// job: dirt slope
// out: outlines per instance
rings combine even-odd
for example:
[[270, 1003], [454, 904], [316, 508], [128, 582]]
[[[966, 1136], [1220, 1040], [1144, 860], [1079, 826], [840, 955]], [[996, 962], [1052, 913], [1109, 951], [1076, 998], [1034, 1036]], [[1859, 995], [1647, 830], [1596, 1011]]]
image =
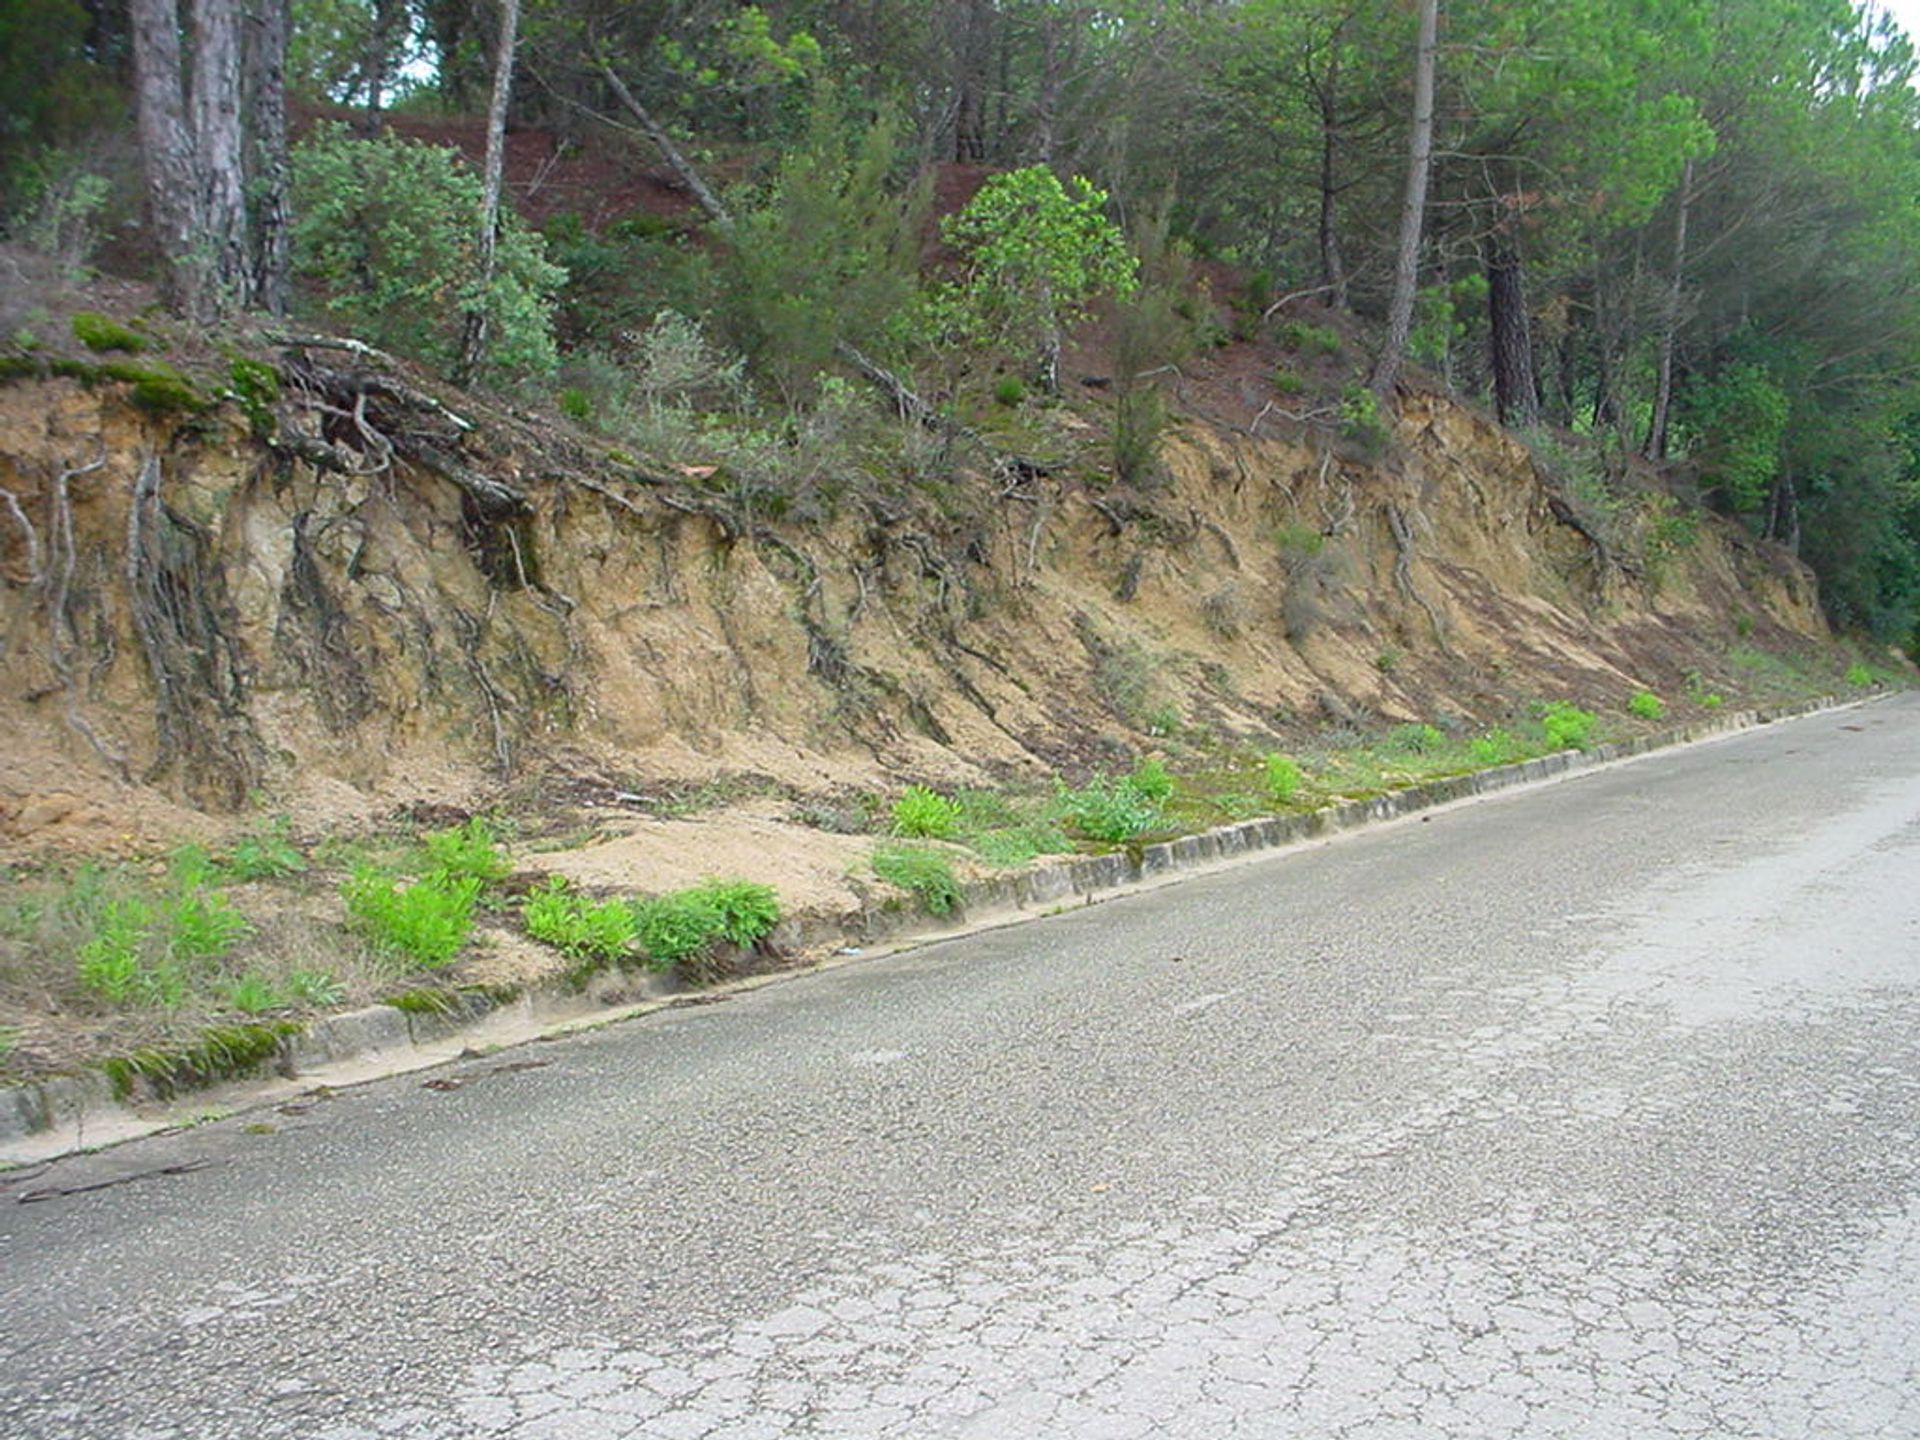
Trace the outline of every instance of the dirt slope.
[[218, 827], [237, 810], [283, 809], [311, 826], [379, 817], [401, 807], [671, 794], [714, 781], [831, 804], [911, 778], [950, 782], [1112, 763], [1173, 723], [1229, 737], [1288, 737], [1313, 724], [1452, 718], [1489, 724], [1531, 698], [1564, 697], [1615, 708], [1639, 685], [1678, 694], [1684, 671], [1714, 672], [1737, 623], [1763, 644], [1824, 638], [1810, 576], [1790, 558], [1714, 521], [1655, 575], [1601, 558], [1516, 444], [1475, 411], [1435, 395], [1409, 395], [1386, 457], [1375, 463], [1323, 429], [1275, 426], [1224, 355], [1190, 368], [1159, 485], [1117, 490], [1098, 472], [1098, 398], [1050, 418], [1077, 462], [1012, 481], [961, 465], [934, 497], [900, 490], [840, 501], [830, 520], [780, 526], [737, 512], [714, 484], [661, 475], [596, 443], [451, 394], [437, 411], [414, 374], [369, 389], [373, 421], [418, 442], [391, 459], [309, 392], [309, 446], [262, 441], [232, 401], [199, 416], [152, 414], [115, 382], [21, 378], [0, 386], [0, 669], [0, 847], [135, 848]]

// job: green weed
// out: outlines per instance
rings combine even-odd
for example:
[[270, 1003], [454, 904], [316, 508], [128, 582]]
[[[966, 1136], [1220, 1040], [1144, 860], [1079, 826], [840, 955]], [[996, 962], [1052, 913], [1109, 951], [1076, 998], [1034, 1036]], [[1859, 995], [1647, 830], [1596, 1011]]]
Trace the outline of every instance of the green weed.
[[420, 968], [437, 969], [453, 963], [472, 932], [473, 913], [482, 885], [477, 877], [456, 878], [436, 872], [403, 887], [391, 875], [367, 866], [358, 867], [341, 889], [352, 925], [377, 947], [404, 958]]
[[632, 907], [639, 942], [649, 960], [659, 969], [692, 960], [704, 954], [722, 927], [722, 914], [711, 901], [694, 891], [682, 891], [635, 902]]
[[554, 946], [574, 960], [616, 961], [628, 953], [640, 930], [632, 906], [621, 901], [591, 902], [571, 891], [564, 877], [555, 877], [530, 891], [522, 905], [522, 918], [529, 935]]
[[948, 857], [936, 851], [923, 847], [900, 845], [883, 845], [874, 851], [870, 863], [875, 875], [883, 881], [912, 894], [923, 909], [932, 915], [945, 915], [957, 908], [963, 898], [959, 883]]
[[1061, 789], [1057, 803], [1062, 818], [1087, 839], [1098, 843], [1121, 844], [1132, 840], [1159, 824], [1162, 818], [1160, 803], [1134, 785], [1129, 776], [1117, 779], [1096, 774], [1086, 785], [1077, 789]]
[[1275, 806], [1287, 806], [1292, 804], [1303, 783], [1303, 772], [1298, 762], [1286, 755], [1275, 753], [1264, 756], [1262, 764], [1266, 796]]
[[754, 945], [770, 934], [781, 920], [781, 907], [775, 890], [769, 885], [741, 880], [710, 879], [689, 892], [713, 910], [718, 917], [718, 934], [731, 943], [743, 947]]
[[1642, 690], [1634, 693], [1628, 702], [1627, 708], [1630, 713], [1639, 718], [1650, 721], [1656, 721], [1664, 717], [1665, 705], [1659, 696], [1650, 691]]
[[1540, 721], [1543, 732], [1550, 747], [1557, 751], [1571, 748], [1584, 750], [1589, 746], [1597, 718], [1594, 714], [1565, 701], [1554, 701], [1548, 703], [1541, 712]]
[[892, 830], [895, 835], [910, 838], [950, 839], [958, 832], [961, 816], [960, 806], [952, 799], [923, 785], [912, 785], [892, 805]]
[[480, 886], [489, 885], [505, 877], [511, 871], [511, 862], [497, 847], [495, 836], [485, 820], [476, 816], [460, 826], [426, 835], [424, 845], [430, 862], [429, 877], [453, 881], [473, 880]]

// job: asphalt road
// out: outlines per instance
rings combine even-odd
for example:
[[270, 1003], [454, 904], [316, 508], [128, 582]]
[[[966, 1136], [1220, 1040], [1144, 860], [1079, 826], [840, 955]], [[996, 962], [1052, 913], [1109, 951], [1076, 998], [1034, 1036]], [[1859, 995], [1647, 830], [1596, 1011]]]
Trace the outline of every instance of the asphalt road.
[[325, 1099], [69, 1160], [0, 1188], [0, 1436], [137, 1440], [871, 1436], [1000, 1440], [1466, 1437], [1920, 1437], [1920, 697], [1910, 696], [1588, 774], [1094, 908], [498, 1056]]

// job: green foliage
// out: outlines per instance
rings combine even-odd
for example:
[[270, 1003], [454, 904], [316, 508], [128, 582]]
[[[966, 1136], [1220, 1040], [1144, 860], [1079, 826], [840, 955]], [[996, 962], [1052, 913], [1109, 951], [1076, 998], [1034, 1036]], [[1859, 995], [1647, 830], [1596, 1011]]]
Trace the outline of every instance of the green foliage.
[[1555, 750], [1588, 748], [1597, 719], [1596, 715], [1565, 701], [1553, 701], [1543, 706], [1539, 719], [1547, 744]]
[[1274, 371], [1271, 382], [1276, 393], [1285, 398], [1297, 397], [1307, 389], [1307, 381], [1295, 371], [1284, 368]]
[[1876, 683], [1875, 671], [1863, 663], [1855, 662], [1848, 665], [1844, 677], [1847, 685], [1857, 688], [1870, 687]]
[[1292, 804], [1304, 780], [1302, 769], [1296, 760], [1283, 754], [1273, 753], [1265, 756], [1262, 761], [1263, 781], [1267, 798], [1273, 805], [1285, 807]]
[[860, 98], [826, 83], [813, 88], [805, 134], [783, 150], [773, 177], [734, 196], [735, 224], [730, 248], [720, 266], [719, 313], [728, 340], [747, 359], [751, 372], [791, 404], [812, 400], [821, 378], [839, 363], [835, 345], [844, 339], [870, 351], [906, 310], [915, 294], [919, 238], [927, 199], [924, 187], [902, 191], [891, 182], [899, 129], [889, 114], [876, 118]]
[[227, 1003], [233, 1008], [248, 1014], [262, 1014], [281, 1008], [286, 1004], [286, 999], [269, 980], [255, 973], [250, 973], [229, 984], [226, 994]]
[[1627, 710], [1638, 718], [1649, 721], [1656, 721], [1662, 718], [1665, 712], [1665, 704], [1657, 694], [1646, 690], [1641, 690], [1634, 693], [1628, 701]]
[[713, 902], [697, 891], [687, 890], [635, 902], [632, 909], [638, 939], [647, 958], [659, 969], [696, 960], [706, 954], [714, 938], [722, 932], [723, 917]]
[[1342, 436], [1353, 443], [1369, 456], [1376, 456], [1384, 450], [1390, 438], [1390, 430], [1380, 407], [1378, 398], [1370, 388], [1358, 382], [1351, 382], [1343, 388], [1340, 406], [1340, 424]]
[[141, 353], [149, 347], [145, 337], [128, 327], [102, 314], [92, 311], [77, 311], [71, 317], [71, 327], [75, 338], [90, 350], [97, 352], [118, 351], [133, 354]]
[[461, 825], [426, 835], [423, 842], [430, 866], [428, 878], [448, 882], [471, 880], [484, 887], [504, 878], [511, 870], [511, 862], [499, 848], [491, 828], [483, 818], [476, 816]]
[[1473, 764], [1480, 767], [1491, 767], [1512, 763], [1524, 756], [1524, 748], [1519, 739], [1503, 728], [1495, 728], [1471, 740], [1468, 745], [1468, 755]]
[[773, 932], [781, 917], [781, 907], [775, 890], [769, 885], [741, 880], [709, 879], [689, 892], [710, 908], [718, 917], [717, 935], [735, 945], [745, 947], [755, 945]]
[[1163, 822], [1161, 804], [1134, 784], [1131, 776], [1116, 778], [1096, 774], [1083, 788], [1061, 790], [1056, 803], [1063, 820], [1086, 839], [1102, 844], [1122, 844], [1135, 839]]
[[286, 982], [288, 994], [295, 1002], [317, 1008], [335, 1006], [343, 1003], [347, 998], [347, 987], [328, 971], [300, 969], [290, 973]]
[[1299, 321], [1287, 321], [1277, 328], [1277, 338], [1284, 347], [1307, 356], [1337, 356], [1342, 351], [1342, 342], [1337, 332], [1330, 327]]
[[1688, 451], [1700, 467], [1703, 479], [1719, 493], [1729, 509], [1738, 512], [1756, 511], [1767, 498], [1779, 465], [1790, 412], [1789, 398], [1764, 365], [1740, 361], [1711, 379], [1699, 382], [1687, 392], [1683, 418], [1691, 440]]
[[961, 904], [962, 892], [950, 860], [939, 852], [925, 847], [891, 844], [878, 847], [871, 857], [871, 867], [879, 879], [911, 894], [926, 912], [937, 916], [950, 913]]
[[1005, 375], [996, 382], [994, 389], [994, 399], [999, 405], [1009, 408], [1017, 407], [1025, 399], [1026, 389], [1024, 382], [1016, 375]]
[[281, 832], [244, 837], [236, 843], [222, 862], [222, 869], [234, 878], [243, 882], [267, 879], [282, 879], [307, 871], [308, 863], [301, 851]]
[[322, 122], [292, 151], [295, 269], [312, 285], [324, 312], [358, 336], [446, 369], [458, 358], [465, 314], [477, 310], [487, 316], [490, 340], [486, 361], [489, 375], [503, 379], [550, 375], [558, 362], [552, 329], [552, 302], [566, 272], [545, 260], [541, 239], [503, 209], [492, 280], [482, 280], [478, 256], [479, 177], [448, 148], [405, 141], [389, 132], [374, 140], [354, 138], [343, 125]]
[[472, 932], [473, 914], [481, 889], [480, 878], [434, 874], [404, 885], [389, 874], [369, 866], [359, 866], [341, 888], [351, 924], [375, 946], [428, 970], [442, 968], [456, 960]]
[[964, 278], [940, 288], [930, 302], [935, 331], [969, 343], [1004, 345], [1022, 353], [1039, 353], [1056, 343], [1060, 329], [1083, 316], [1087, 305], [1099, 295], [1130, 296], [1137, 284], [1138, 264], [1119, 229], [1106, 216], [1107, 194], [1079, 176], [1065, 185], [1045, 166], [1033, 166], [993, 175], [962, 210], [942, 221], [942, 237], [962, 256]]
[[1384, 743], [1386, 748], [1392, 751], [1421, 756], [1433, 755], [1443, 749], [1446, 743], [1446, 737], [1443, 732], [1431, 724], [1419, 723], [1402, 725], [1394, 728], [1387, 736]]
[[1157, 805], [1162, 805], [1172, 797], [1176, 784], [1162, 761], [1155, 757], [1150, 757], [1141, 761], [1125, 778], [1125, 783], [1138, 794]]
[[919, 784], [909, 787], [892, 805], [892, 828], [895, 835], [912, 838], [951, 839], [957, 832], [960, 820], [960, 806], [950, 798]]
[[640, 930], [633, 906], [618, 900], [591, 902], [571, 891], [564, 877], [555, 877], [531, 890], [522, 902], [522, 917], [528, 934], [557, 948], [574, 960], [615, 961], [628, 954]]
[[247, 938], [252, 930], [224, 893], [210, 887], [213, 869], [204, 851], [190, 845], [175, 853], [165, 886], [157, 893], [147, 892], [127, 878], [92, 867], [83, 869], [55, 904], [65, 912], [77, 941], [73, 952], [79, 981], [90, 993], [115, 1005], [172, 1008], [183, 1004], [193, 981]]

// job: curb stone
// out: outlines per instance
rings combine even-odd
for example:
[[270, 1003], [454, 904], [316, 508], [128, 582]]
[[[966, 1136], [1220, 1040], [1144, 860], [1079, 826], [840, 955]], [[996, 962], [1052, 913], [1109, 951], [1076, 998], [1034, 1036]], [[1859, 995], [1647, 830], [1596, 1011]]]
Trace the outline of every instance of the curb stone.
[[[1288, 815], [1248, 820], [1124, 851], [1067, 858], [965, 885], [958, 917], [993, 915], [1004, 924], [1171, 878], [1175, 875], [1378, 824], [1440, 806], [1589, 771], [1652, 752], [1712, 739], [1819, 712], [1848, 709], [1886, 694], [1858, 698], [1826, 696], [1796, 705], [1743, 711], [1583, 751], [1570, 750]], [[441, 1014], [406, 1011], [384, 1004], [322, 1017], [284, 1038], [277, 1054], [255, 1070], [290, 1080], [390, 1053], [417, 1058], [398, 1070], [441, 1061], [421, 1053], [459, 1036], [500, 1011], [502, 1001], [466, 992], [457, 1007]], [[106, 1112], [140, 1125], [139, 1113], [118, 1095], [107, 1075], [97, 1070], [0, 1088], [0, 1147], [69, 1127], [83, 1137], [87, 1123]], [[839, 937], [900, 948], [973, 927], [930, 924], [920, 915], [881, 916], [868, 912], [858, 934]], [[535, 1033], [557, 1033], [595, 1023], [611, 1023], [673, 1002], [671, 983], [656, 983], [635, 1002], [585, 1021], [562, 1021]], [[816, 964], [750, 977], [739, 985], [753, 987], [823, 967]], [[535, 1024], [530, 995], [513, 1001]]]

